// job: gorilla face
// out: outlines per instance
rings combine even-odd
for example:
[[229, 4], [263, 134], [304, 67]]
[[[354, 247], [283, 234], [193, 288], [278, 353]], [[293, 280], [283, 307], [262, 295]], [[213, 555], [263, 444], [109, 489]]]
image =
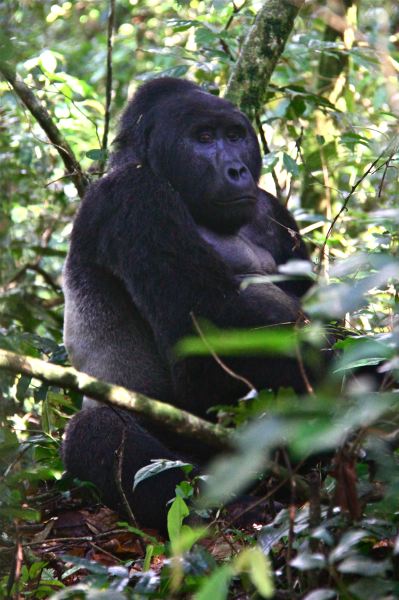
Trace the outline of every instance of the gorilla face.
[[236, 230], [252, 219], [255, 213], [258, 193], [257, 182], [260, 174], [261, 158], [256, 136], [246, 117], [226, 101], [196, 89], [181, 95], [181, 101], [167, 99], [157, 107], [157, 115], [149, 137], [147, 156], [152, 170], [158, 175], [166, 179], [181, 196], [196, 222], [218, 231], [229, 232]]

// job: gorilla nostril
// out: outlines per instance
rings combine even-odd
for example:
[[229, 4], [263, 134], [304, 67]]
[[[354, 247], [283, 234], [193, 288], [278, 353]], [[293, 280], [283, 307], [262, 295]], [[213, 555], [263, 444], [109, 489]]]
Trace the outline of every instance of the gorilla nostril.
[[227, 174], [230, 179], [234, 181], [239, 181], [241, 178], [246, 176], [247, 172], [247, 170], [245, 166], [238, 168], [231, 167], [227, 169]]
[[237, 169], [233, 168], [229, 168], [227, 172], [229, 177], [233, 180], [236, 181], [238, 180], [240, 176], [240, 173]]

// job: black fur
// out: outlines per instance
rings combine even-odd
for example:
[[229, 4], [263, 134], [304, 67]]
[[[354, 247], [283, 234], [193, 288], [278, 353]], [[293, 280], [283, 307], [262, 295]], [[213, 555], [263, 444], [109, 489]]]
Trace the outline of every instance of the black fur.
[[[66, 319], [65, 340], [73, 364], [88, 373], [182, 407], [204, 417], [211, 405], [234, 402], [245, 391], [240, 382], [228, 376], [211, 357], [176, 360], [173, 350], [180, 338], [193, 333], [191, 313], [220, 327], [250, 327], [300, 321], [300, 298], [309, 286], [304, 280], [277, 285], [270, 283], [239, 289], [244, 276], [276, 272], [277, 266], [293, 258], [307, 259], [307, 253], [291, 215], [274, 197], [257, 187], [261, 163], [257, 138], [247, 118], [226, 101], [206, 93], [190, 82], [165, 77], [143, 85], [124, 112], [109, 175], [91, 186], [76, 217], [65, 272]], [[162, 527], [165, 522], [165, 505], [182, 473], [172, 470], [140, 484], [133, 495], [131, 491], [134, 474], [152, 459], [187, 456], [192, 460], [207, 454], [207, 448], [189, 447], [186, 441], [177, 439], [132, 415], [105, 407], [90, 407], [76, 415], [68, 429], [63, 454], [67, 470], [74, 476], [95, 482], [107, 504], [118, 509], [121, 503], [115, 483], [114, 455], [125, 427], [127, 433], [122, 482], [134, 512], [143, 526]], [[294, 359], [247, 357], [225, 360], [232, 368], [252, 381], [257, 388], [291, 385], [299, 392], [305, 387]]]

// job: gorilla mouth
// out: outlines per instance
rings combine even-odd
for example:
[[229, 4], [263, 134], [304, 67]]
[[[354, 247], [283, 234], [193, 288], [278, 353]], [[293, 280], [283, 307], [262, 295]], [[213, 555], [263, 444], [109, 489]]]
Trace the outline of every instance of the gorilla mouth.
[[252, 204], [256, 203], [257, 199], [257, 197], [253, 195], [244, 195], [246, 196], [242, 196], [235, 198], [223, 201], [216, 201], [215, 203], [218, 205], [224, 206], [231, 205], [248, 204]]

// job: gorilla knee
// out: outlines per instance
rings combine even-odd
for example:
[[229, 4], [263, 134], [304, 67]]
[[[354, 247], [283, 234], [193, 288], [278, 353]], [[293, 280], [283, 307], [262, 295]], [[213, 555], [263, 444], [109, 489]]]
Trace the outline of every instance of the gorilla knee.
[[125, 513], [124, 503], [117, 486], [117, 452], [121, 447], [122, 457], [122, 488], [136, 518], [141, 525], [162, 530], [165, 530], [168, 501], [175, 496], [175, 486], [185, 478], [180, 469], [171, 469], [163, 472], [140, 483], [133, 493], [134, 477], [138, 470], [147, 465], [153, 460], [163, 458], [174, 460], [179, 458], [164, 446], [141, 426], [133, 415], [127, 412], [104, 407], [84, 409], [72, 418], [67, 430], [62, 450], [63, 459], [68, 473], [84, 481], [89, 481], [97, 487], [104, 503], [120, 513]]

